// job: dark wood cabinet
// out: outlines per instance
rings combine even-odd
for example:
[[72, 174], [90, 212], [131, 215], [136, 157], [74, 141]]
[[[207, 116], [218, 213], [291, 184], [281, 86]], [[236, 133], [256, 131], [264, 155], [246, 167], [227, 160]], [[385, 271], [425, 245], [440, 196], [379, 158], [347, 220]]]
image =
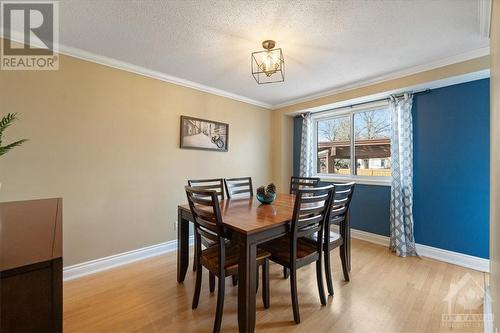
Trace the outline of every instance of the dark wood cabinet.
[[62, 198], [0, 203], [0, 299], [0, 333], [21, 332], [62, 332]]

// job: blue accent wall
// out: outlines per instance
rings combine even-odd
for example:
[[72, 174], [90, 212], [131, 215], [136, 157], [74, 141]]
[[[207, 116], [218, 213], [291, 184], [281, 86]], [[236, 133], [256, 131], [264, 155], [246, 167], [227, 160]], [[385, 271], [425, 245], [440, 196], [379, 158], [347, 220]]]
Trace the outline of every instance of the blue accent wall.
[[378, 186], [357, 184], [355, 188], [350, 210], [351, 226], [352, 228], [386, 236], [390, 236], [390, 206], [391, 186]]
[[485, 79], [433, 90], [429, 93], [415, 96], [413, 108], [414, 136], [414, 206], [415, 236], [417, 243], [489, 259], [489, 89], [489, 80]]
[[[414, 208], [415, 238], [417, 243], [443, 249], [485, 258], [489, 258], [489, 80], [485, 79], [437, 89], [425, 94], [417, 94], [414, 98], [412, 111], [414, 124]], [[351, 208], [351, 223], [353, 228], [389, 237], [390, 213], [390, 186], [357, 185]], [[300, 153], [300, 141], [302, 120], [299, 116], [294, 122], [294, 174], [298, 176]]]

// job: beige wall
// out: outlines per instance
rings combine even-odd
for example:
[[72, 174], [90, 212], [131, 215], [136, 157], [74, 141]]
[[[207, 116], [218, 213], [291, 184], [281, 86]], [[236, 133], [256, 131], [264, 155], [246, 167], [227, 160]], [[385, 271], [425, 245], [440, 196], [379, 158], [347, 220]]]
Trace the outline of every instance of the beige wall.
[[423, 72], [408, 76], [350, 90], [306, 102], [296, 104], [279, 109], [274, 111], [273, 118], [273, 179], [281, 189], [287, 189], [290, 176], [292, 175], [293, 163], [292, 164], [293, 154], [292, 148], [293, 134], [293, 119], [286, 114], [298, 111], [348, 100], [416, 85], [487, 69], [490, 67], [490, 60], [488, 56], [471, 60]]
[[496, 329], [500, 331], [500, 0], [494, 0], [493, 5], [491, 35], [491, 78], [490, 89], [491, 103], [490, 124], [491, 142], [490, 146], [491, 152], [491, 184], [490, 189], [491, 193], [490, 200], [491, 200], [490, 207], [491, 211], [490, 240], [490, 280], [492, 295], [492, 303], [494, 310], [495, 325]]
[[[30, 142], [0, 158], [0, 201], [18, 200], [59, 196], [64, 198], [64, 262], [65, 266], [175, 239], [176, 204], [186, 202], [183, 188], [188, 178], [252, 176], [256, 186], [271, 181], [271, 153], [269, 144], [271, 136], [271, 111], [243, 103], [69, 57], [61, 56], [60, 71], [46, 72], [0, 72], [0, 89], [1, 113], [18, 112], [20, 119], [7, 133], [6, 141], [28, 137]], [[229, 149], [227, 153], [179, 149], [179, 135], [180, 115], [188, 115], [230, 123]]]

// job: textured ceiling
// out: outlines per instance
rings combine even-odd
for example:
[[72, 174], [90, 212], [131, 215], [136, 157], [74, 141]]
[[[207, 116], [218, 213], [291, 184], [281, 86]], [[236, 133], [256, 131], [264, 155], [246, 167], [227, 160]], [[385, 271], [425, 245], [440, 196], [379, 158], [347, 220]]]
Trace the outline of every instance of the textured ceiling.
[[[489, 40], [479, 34], [478, 0], [364, 1], [360, 0], [340, 1], [313, 0], [303, 1], [219, 1], [197, 0], [174, 1], [66, 0], [60, 2], [60, 43], [65, 46], [107, 57], [274, 105], [374, 78], [483, 48], [488, 46]], [[257, 85], [250, 73], [250, 52], [261, 50], [261, 42], [265, 39], [274, 39], [283, 50], [285, 58], [285, 82], [266, 85]]]

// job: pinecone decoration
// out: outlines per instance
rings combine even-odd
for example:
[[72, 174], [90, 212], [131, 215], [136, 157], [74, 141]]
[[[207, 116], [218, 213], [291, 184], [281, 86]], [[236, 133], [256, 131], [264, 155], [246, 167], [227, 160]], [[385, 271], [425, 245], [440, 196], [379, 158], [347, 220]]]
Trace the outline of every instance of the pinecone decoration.
[[257, 188], [257, 194], [262, 196], [266, 196], [266, 191], [264, 186], [261, 186]]
[[261, 186], [257, 188], [257, 198], [261, 203], [266, 204], [270, 204], [276, 197], [276, 187], [275, 185], [271, 183], [271, 184], [267, 185], [267, 187]]

